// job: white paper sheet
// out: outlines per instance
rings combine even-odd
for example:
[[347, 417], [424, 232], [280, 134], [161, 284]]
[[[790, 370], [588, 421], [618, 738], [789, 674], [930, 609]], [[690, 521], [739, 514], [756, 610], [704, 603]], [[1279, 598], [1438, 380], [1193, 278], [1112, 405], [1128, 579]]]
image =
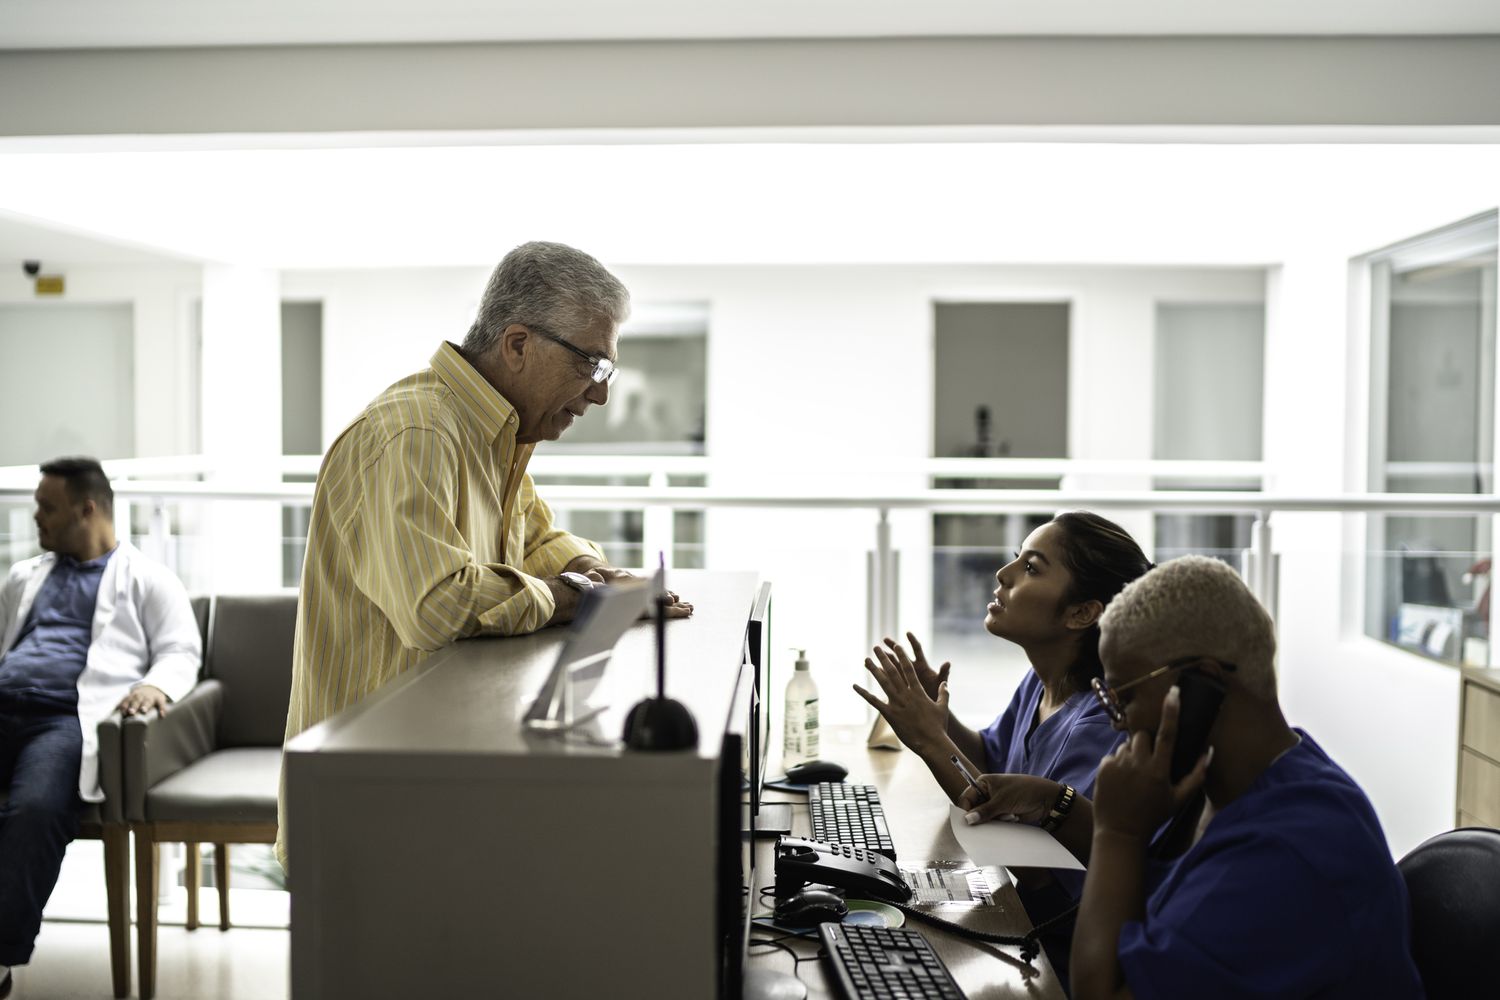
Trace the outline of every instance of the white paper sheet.
[[970, 860], [977, 864], [1010, 867], [1029, 867], [1082, 870], [1086, 867], [1048, 833], [1035, 826], [1016, 822], [992, 821], [970, 826], [964, 819], [965, 811], [950, 803], [950, 825], [956, 838]]

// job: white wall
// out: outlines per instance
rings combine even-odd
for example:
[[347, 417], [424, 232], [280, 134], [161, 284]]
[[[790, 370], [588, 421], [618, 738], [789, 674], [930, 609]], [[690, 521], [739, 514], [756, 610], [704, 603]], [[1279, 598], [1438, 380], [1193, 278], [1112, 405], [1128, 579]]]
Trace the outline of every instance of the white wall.
[[[191, 301], [201, 290], [201, 267], [166, 263], [160, 265], [120, 266], [70, 266], [60, 268], [66, 279], [66, 294], [58, 303], [75, 304], [123, 304], [130, 309], [133, 343], [134, 394], [132, 451], [137, 456], [185, 454], [197, 450], [197, 434], [191, 418], [197, 373], [192, 368], [193, 351], [188, 311]], [[17, 267], [0, 269], [0, 304], [38, 302], [31, 283]]]
[[29, 464], [66, 455], [86, 455], [105, 459], [134, 457], [133, 410], [134, 389], [132, 311], [129, 305], [43, 301], [24, 304], [0, 303], [0, 428], [0, 466]]
[[1154, 457], [1162, 459], [1233, 460], [1258, 461], [1262, 455], [1265, 309], [1261, 303], [1214, 305], [1163, 303], [1157, 313]]

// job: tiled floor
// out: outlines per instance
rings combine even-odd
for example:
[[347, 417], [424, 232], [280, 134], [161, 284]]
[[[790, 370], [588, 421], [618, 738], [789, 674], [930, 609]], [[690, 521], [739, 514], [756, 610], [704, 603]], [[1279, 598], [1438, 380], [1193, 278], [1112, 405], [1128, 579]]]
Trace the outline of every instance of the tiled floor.
[[[214, 925], [190, 932], [179, 926], [164, 926], [159, 929], [158, 952], [157, 1000], [284, 1000], [288, 995], [289, 935], [286, 931], [237, 927], [222, 933]], [[103, 924], [46, 920], [30, 965], [17, 969], [12, 1000], [110, 1000], [112, 993], [107, 926]], [[133, 931], [131, 996], [138, 996]]]

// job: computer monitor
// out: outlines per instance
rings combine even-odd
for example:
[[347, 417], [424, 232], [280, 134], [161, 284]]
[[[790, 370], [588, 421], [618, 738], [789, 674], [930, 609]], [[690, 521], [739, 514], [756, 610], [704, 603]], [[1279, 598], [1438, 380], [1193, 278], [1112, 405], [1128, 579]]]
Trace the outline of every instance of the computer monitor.
[[771, 726], [768, 700], [771, 678], [770, 583], [760, 585], [750, 615], [730, 719], [721, 750], [719, 793], [718, 893], [723, 957], [719, 996], [728, 1000], [751, 1000], [774, 995], [774, 976], [746, 976], [752, 914], [761, 903], [755, 892], [755, 845], [758, 817], [776, 806], [759, 804], [765, 776]]
[[761, 800], [771, 737], [771, 605], [771, 584], [765, 581], [759, 589], [747, 624], [744, 658], [753, 667], [753, 699], [750, 709], [745, 777], [749, 792], [748, 821], [744, 824], [747, 832], [767, 832], [771, 822], [775, 822], [779, 832], [790, 832], [779, 828], [783, 821], [789, 820], [789, 809], [786, 816], [761, 817]]

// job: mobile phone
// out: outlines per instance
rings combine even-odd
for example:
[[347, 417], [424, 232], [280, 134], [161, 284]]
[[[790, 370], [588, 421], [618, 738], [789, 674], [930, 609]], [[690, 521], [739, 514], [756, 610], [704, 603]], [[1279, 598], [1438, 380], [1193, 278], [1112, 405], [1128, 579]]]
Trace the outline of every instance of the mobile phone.
[[1226, 692], [1224, 683], [1200, 670], [1190, 668], [1182, 673], [1178, 680], [1180, 703], [1177, 738], [1173, 750], [1170, 772], [1171, 781], [1176, 784], [1191, 771], [1206, 750], [1210, 734]]

